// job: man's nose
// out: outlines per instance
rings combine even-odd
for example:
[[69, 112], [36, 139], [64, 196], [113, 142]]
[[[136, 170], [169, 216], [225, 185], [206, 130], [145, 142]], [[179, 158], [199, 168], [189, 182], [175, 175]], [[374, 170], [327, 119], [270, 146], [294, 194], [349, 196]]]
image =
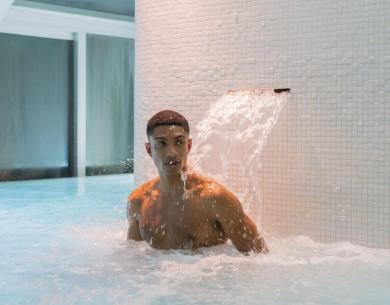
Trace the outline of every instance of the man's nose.
[[178, 153], [175, 147], [172, 145], [173, 146], [169, 146], [167, 152], [167, 157], [168, 157], [172, 158], [177, 157]]

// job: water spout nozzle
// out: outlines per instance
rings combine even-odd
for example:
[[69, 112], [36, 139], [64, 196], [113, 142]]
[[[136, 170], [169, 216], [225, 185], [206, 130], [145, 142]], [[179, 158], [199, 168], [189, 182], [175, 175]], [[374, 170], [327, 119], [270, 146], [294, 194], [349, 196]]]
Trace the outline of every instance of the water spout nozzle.
[[276, 89], [270, 88], [251, 88], [249, 89], [232, 89], [227, 91], [227, 94], [235, 94], [240, 92], [245, 93], [247, 93], [255, 95], [259, 95], [269, 93], [279, 94], [284, 92], [289, 93], [290, 93], [290, 88], [280, 88]]
[[290, 93], [290, 88], [282, 88], [280, 89], [274, 89], [274, 93], [279, 93], [286, 92]]

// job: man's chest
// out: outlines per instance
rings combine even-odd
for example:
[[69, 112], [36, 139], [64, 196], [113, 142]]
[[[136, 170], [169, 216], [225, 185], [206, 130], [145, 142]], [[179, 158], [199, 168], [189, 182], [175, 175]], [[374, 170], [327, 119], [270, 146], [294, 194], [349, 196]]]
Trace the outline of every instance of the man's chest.
[[194, 239], [196, 235], [207, 223], [208, 215], [204, 203], [197, 200], [181, 200], [170, 202], [164, 202], [160, 200], [147, 200], [142, 205], [139, 222], [141, 235], [148, 243], [155, 247], [162, 248], [183, 247], [184, 244]]

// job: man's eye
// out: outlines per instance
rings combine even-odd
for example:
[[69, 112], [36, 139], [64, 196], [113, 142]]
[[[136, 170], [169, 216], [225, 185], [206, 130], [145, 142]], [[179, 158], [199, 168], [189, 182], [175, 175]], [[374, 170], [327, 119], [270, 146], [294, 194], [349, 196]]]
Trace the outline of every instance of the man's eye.
[[184, 143], [184, 141], [182, 140], [177, 140], [176, 143], [178, 145], [180, 145]]
[[161, 147], [165, 146], [166, 143], [163, 141], [159, 141], [161, 142], [157, 142], [157, 144], [160, 148]]

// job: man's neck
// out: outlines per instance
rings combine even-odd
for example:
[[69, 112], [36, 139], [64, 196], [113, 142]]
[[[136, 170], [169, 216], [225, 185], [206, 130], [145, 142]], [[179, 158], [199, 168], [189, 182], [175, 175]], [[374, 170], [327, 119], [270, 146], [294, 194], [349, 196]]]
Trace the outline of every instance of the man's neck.
[[180, 195], [181, 196], [184, 192], [184, 183], [182, 179], [180, 174], [176, 175], [168, 176], [163, 175], [159, 175], [160, 179], [159, 187], [162, 194], [171, 197], [175, 197], [175, 198]]

